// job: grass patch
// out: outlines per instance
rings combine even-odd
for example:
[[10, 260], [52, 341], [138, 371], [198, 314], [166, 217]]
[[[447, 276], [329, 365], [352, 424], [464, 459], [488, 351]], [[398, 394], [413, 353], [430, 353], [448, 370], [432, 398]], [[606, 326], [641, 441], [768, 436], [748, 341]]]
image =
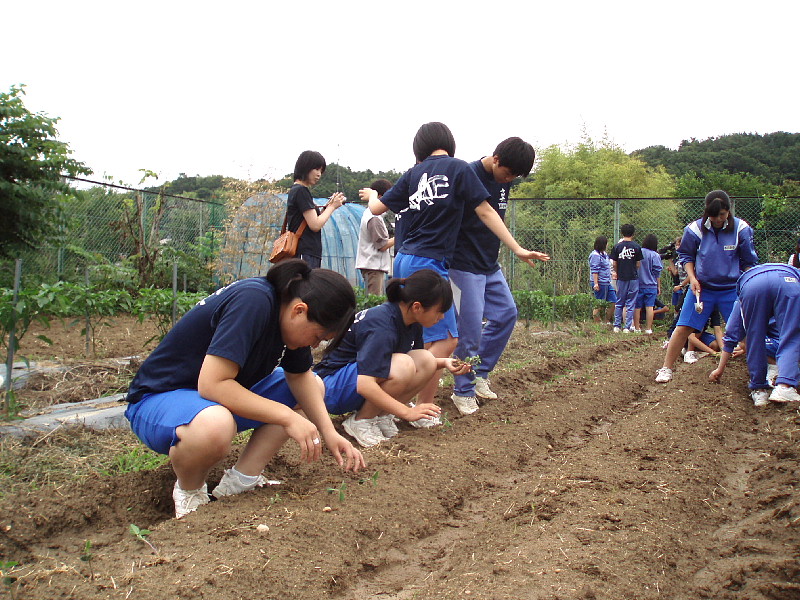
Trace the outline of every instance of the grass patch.
[[52, 432], [24, 438], [5, 436], [0, 442], [0, 496], [36, 489], [46, 486], [55, 486], [97, 475], [115, 475], [139, 470], [157, 468], [166, 462], [166, 458], [156, 454], [144, 447], [131, 431], [126, 429], [93, 430], [81, 425], [57, 428]]

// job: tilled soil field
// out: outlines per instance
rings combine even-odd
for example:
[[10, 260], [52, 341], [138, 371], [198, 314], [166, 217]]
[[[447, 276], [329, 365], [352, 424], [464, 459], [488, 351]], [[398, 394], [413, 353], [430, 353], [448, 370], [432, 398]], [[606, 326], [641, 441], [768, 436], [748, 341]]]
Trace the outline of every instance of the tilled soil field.
[[[712, 359], [680, 367], [670, 385], [654, 384], [653, 376], [663, 357], [659, 342], [638, 336], [611, 341], [577, 333], [535, 336], [520, 329], [491, 385], [501, 396], [470, 417], [458, 417], [445, 386], [440, 399], [448, 418], [437, 430], [414, 430], [404, 425], [393, 443], [367, 450], [368, 470], [357, 475], [341, 474], [328, 454], [320, 464], [298, 465], [296, 448], [288, 444], [266, 475], [285, 483], [212, 503], [179, 521], [172, 519], [171, 487], [175, 479], [169, 467], [115, 477], [93, 476], [84, 481], [4, 497], [0, 505], [0, 560], [20, 563], [3, 571], [5, 589], [16, 598], [138, 598], [399, 600], [472, 598], [481, 599], [800, 599], [800, 499], [797, 494], [800, 417], [797, 405], [774, 405], [757, 410], [748, 399], [743, 361], [732, 362], [721, 385], [706, 382]], [[151, 531], [144, 543], [129, 532], [130, 523]], [[232, 459], [213, 472], [208, 489], [215, 484]]]

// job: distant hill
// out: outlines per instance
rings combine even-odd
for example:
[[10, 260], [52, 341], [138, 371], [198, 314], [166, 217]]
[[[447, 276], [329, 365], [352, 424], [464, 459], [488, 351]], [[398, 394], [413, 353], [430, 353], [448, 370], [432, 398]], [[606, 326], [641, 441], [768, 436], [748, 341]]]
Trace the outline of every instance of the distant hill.
[[800, 133], [775, 132], [762, 135], [758, 134], [740, 133], [710, 138], [702, 141], [695, 139], [682, 141], [678, 149], [673, 150], [661, 145], [649, 147], [635, 151], [631, 154], [640, 158], [653, 167], [662, 166], [676, 178], [692, 172], [700, 174], [715, 172], [748, 173], [761, 178], [765, 181], [779, 186], [787, 180], [800, 181]]

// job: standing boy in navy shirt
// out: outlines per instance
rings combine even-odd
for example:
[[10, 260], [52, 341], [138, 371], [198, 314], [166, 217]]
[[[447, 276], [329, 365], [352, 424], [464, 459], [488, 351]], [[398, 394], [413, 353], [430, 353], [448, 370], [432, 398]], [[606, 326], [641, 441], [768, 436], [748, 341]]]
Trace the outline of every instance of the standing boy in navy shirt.
[[[498, 396], [489, 388], [488, 375], [496, 365], [513, 331], [518, 314], [515, 302], [498, 262], [500, 240], [480, 219], [474, 211], [465, 211], [448, 273], [456, 294], [458, 342], [454, 355], [462, 360], [474, 356], [480, 356], [480, 361], [469, 373], [455, 376], [453, 400], [456, 405], [477, 409], [477, 396], [486, 399], [494, 399]], [[532, 146], [517, 136], [501, 141], [492, 155], [473, 162], [469, 165], [490, 194], [489, 203], [503, 219], [506, 210], [512, 181], [517, 177], [529, 175], [535, 159], [535, 152]], [[546, 261], [550, 258], [546, 254], [537, 253], [540, 260]]]
[[621, 330], [626, 333], [633, 331], [633, 319], [639, 285], [638, 276], [638, 271], [643, 255], [641, 247], [633, 239], [635, 232], [635, 227], [629, 223], [621, 226], [622, 240], [615, 246], [610, 255], [614, 271], [617, 275], [617, 302], [615, 308], [614, 332], [619, 332], [622, 325], [622, 317], [623, 309], [626, 310], [625, 321], [625, 328]]

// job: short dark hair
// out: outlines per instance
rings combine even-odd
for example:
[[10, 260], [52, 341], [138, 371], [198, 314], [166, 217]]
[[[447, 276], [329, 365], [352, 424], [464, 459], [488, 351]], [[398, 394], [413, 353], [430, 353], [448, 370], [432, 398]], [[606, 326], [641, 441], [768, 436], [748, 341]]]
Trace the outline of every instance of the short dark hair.
[[621, 235], [624, 237], [631, 237], [635, 234], [635, 229], [634, 225], [630, 224], [623, 224], [620, 229]]
[[535, 159], [535, 150], [530, 144], [518, 137], [511, 137], [499, 143], [493, 154], [499, 158], [499, 165], [507, 168], [516, 176], [527, 177], [531, 172]]
[[596, 238], [594, 244], [594, 250], [598, 252], [603, 252], [607, 249], [608, 243], [608, 237], [600, 235]]
[[456, 144], [452, 133], [446, 125], [440, 122], [430, 122], [421, 126], [415, 136], [413, 142], [413, 151], [417, 161], [421, 162], [431, 155], [436, 150], [445, 150], [449, 156], [453, 157], [455, 153]]
[[657, 251], [658, 242], [656, 234], [647, 234], [644, 239], [642, 243], [642, 248], [648, 249], [652, 251]]
[[307, 179], [310, 172], [315, 169], [320, 169], [324, 175], [326, 168], [326, 162], [321, 153], [315, 151], [307, 150], [301, 153], [296, 162], [294, 169], [294, 179], [302, 181]]
[[393, 278], [389, 280], [386, 290], [388, 302], [397, 302], [402, 301], [408, 303], [418, 302], [426, 309], [437, 305], [443, 313], [448, 311], [453, 301], [451, 284], [432, 269], [422, 269], [405, 278]]
[[311, 269], [307, 263], [300, 259], [289, 259], [276, 264], [267, 273], [266, 278], [276, 289], [282, 306], [297, 297], [308, 306], [308, 320], [322, 326], [326, 332], [334, 333], [334, 339], [326, 350], [334, 349], [352, 324], [356, 306], [355, 294], [352, 286], [345, 277], [334, 271], [326, 269]]
[[383, 196], [393, 185], [389, 180], [385, 179], [378, 179], [371, 183], [369, 187], [372, 189], [377, 191], [379, 197]]
[[705, 209], [702, 218], [703, 225], [709, 217], [717, 217], [722, 210], [727, 210], [729, 214], [724, 230], [727, 232], [732, 232], [734, 228], [734, 218], [729, 195], [724, 190], [713, 190], [706, 195], [705, 200]]

